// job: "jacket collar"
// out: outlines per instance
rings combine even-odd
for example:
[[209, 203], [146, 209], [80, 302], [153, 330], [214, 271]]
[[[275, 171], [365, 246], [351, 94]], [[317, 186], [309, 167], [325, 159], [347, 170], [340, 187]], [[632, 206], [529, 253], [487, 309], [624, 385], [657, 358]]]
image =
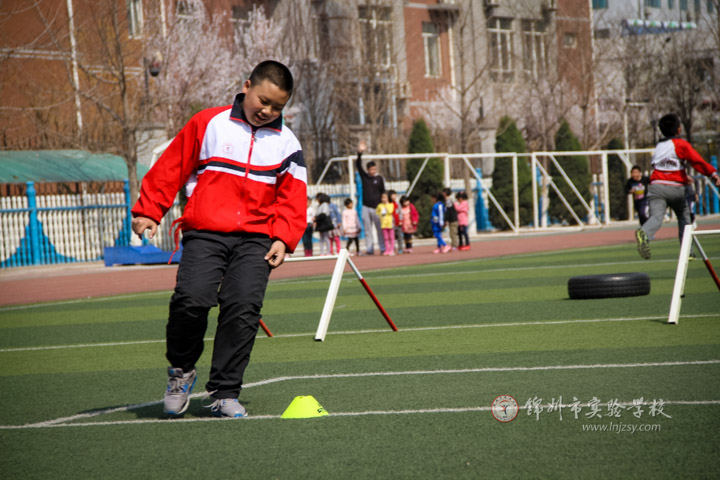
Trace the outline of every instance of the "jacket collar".
[[243, 107], [243, 103], [245, 96], [243, 92], [236, 95], [231, 111], [230, 118], [234, 120], [246, 123], [254, 130], [261, 128], [269, 128], [281, 132], [283, 123], [282, 118], [282, 114], [275, 120], [267, 124], [262, 125], [258, 127], [253, 126], [247, 119]]

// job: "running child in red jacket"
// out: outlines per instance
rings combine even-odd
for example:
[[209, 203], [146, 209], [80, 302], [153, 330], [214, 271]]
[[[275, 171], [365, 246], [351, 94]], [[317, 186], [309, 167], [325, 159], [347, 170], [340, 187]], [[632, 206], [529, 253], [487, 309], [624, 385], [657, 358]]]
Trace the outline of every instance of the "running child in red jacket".
[[665, 213], [668, 206], [672, 208], [678, 219], [679, 238], [681, 243], [685, 226], [691, 223], [688, 205], [685, 196], [685, 185], [692, 181], [685, 172], [686, 162], [699, 172], [709, 177], [714, 181], [715, 185], [720, 187], [720, 178], [714, 168], [706, 162], [701, 157], [686, 140], [680, 138], [681, 124], [679, 117], [674, 114], [668, 114], [661, 118], [658, 123], [661, 132], [665, 137], [657, 145], [653, 154], [652, 163], [653, 170], [650, 177], [650, 185], [648, 189], [649, 218], [636, 233], [637, 248], [640, 255], [645, 259], [649, 259], [651, 254], [649, 243], [662, 225]]
[[292, 132], [283, 124], [281, 113], [293, 92], [293, 79], [288, 67], [274, 61], [265, 61], [256, 66], [232, 105], [203, 110], [191, 118], [143, 180], [139, 199], [133, 208], [132, 230], [140, 236], [148, 229], [150, 239], [181, 188], [185, 187], [188, 199], [179, 227], [183, 233], [183, 247], [174, 294], [171, 299], [166, 334], [168, 367], [168, 384], [164, 399], [164, 412], [174, 416], [182, 415], [189, 407], [189, 397], [196, 380], [196, 364], [202, 353], [209, 309], [219, 303], [220, 307], [209, 380], [205, 387], [214, 400], [210, 407], [213, 415], [237, 418], [247, 414], [238, 398], [258, 328], [269, 272], [283, 263], [286, 251], [292, 253], [306, 228], [306, 169], [300, 144]]

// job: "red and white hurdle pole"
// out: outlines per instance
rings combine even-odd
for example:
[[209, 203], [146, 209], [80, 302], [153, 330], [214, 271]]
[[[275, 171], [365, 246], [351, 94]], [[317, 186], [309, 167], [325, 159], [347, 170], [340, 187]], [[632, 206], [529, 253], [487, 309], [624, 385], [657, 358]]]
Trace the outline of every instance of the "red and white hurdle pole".
[[274, 336], [267, 326], [263, 321], [261, 317], [259, 320], [259, 324], [260, 326], [268, 337], [272, 337]]
[[703, 234], [702, 231], [695, 231], [693, 236], [693, 240], [695, 245], [700, 253], [704, 263], [710, 274], [714, 280], [719, 290], [720, 290], [720, 280], [716, 272], [715, 272], [709, 259], [705, 253], [696, 235]]
[[348, 258], [347, 261], [351, 267], [356, 276], [379, 310], [393, 331], [398, 331], [398, 329], [386, 311], [373, 292], [360, 272], [354, 264], [350, 258]]

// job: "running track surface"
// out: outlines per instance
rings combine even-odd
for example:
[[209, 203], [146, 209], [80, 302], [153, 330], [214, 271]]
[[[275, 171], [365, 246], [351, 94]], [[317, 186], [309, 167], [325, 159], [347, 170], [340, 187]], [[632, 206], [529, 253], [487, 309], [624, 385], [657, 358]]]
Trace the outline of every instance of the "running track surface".
[[[6, 306], [127, 294], [152, 291], [169, 291], [174, 288], [177, 265], [129, 266], [106, 267], [100, 262], [0, 269], [0, 306]], [[531, 233], [514, 236], [494, 234], [471, 239], [471, 250], [444, 254], [432, 254], [434, 246], [426, 244], [414, 249], [414, 253], [389, 257], [380, 255], [353, 257], [353, 261], [362, 273], [378, 270], [404, 266], [542, 252], [610, 245], [627, 244], [628, 249], [635, 249], [634, 231], [638, 226], [634, 223], [628, 223], [617, 227], [545, 233]], [[323, 262], [288, 262], [272, 272], [271, 279], [283, 279], [326, 274], [330, 275], [334, 267], [334, 261]], [[664, 225], [656, 236], [656, 240], [677, 238], [677, 223], [671, 222]], [[720, 219], [716, 216], [700, 222], [699, 230], [720, 229]]]

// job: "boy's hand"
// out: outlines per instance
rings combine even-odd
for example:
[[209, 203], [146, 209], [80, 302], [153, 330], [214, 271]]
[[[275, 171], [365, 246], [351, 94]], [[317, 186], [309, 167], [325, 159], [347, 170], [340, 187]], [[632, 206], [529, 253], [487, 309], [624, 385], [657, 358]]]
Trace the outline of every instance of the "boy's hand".
[[361, 154], [365, 152], [367, 148], [367, 144], [365, 140], [360, 140], [357, 146], [357, 152]]
[[141, 239], [145, 231], [149, 229], [150, 233], [148, 234], [148, 238], [151, 239], [153, 238], [157, 230], [158, 226], [157, 222], [149, 218], [145, 217], [137, 217], [133, 219], [131, 224], [133, 232], [137, 234]]
[[279, 240], [275, 240], [272, 244], [270, 249], [265, 256], [264, 259], [267, 260], [271, 268], [276, 268], [280, 266], [284, 261], [285, 257], [286, 247], [284, 243]]

